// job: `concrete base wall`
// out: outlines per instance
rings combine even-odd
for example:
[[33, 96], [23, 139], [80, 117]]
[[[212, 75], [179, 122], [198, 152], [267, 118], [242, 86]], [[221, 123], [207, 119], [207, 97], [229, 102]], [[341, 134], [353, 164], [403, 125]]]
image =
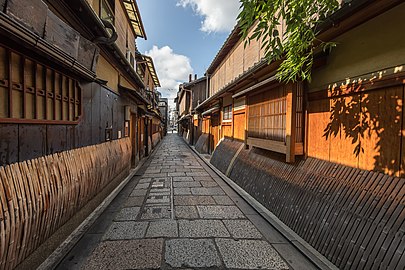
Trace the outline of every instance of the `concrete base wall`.
[[[339, 268], [346, 269], [370, 269], [374, 267], [381, 269], [400, 269], [395, 265], [404, 265], [405, 261], [400, 244], [404, 219], [405, 207], [403, 200], [403, 193], [405, 189], [405, 179], [392, 177], [380, 173], [362, 170], [312, 158], [304, 160], [299, 160], [294, 164], [284, 163], [285, 157], [271, 152], [254, 148], [247, 150], [242, 148], [239, 153], [235, 151], [236, 143], [225, 140], [220, 143], [210, 162], [222, 171], [227, 171], [230, 178], [273, 213], [282, 221]], [[234, 163], [229, 167], [229, 161], [233, 159]], [[233, 158], [231, 153], [237, 153]]]

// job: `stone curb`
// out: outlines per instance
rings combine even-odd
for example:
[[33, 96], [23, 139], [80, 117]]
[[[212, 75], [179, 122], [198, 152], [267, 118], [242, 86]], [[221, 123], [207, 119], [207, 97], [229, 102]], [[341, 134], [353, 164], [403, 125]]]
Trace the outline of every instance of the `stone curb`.
[[286, 225], [276, 216], [255, 199], [249, 194], [205, 159], [195, 148], [190, 145], [185, 141], [186, 145], [212, 170], [223, 180], [236, 192], [252, 207], [273, 227], [280, 233], [296, 248], [319, 269], [324, 269], [337, 270], [340, 269], [332, 263], [324, 256], [316, 250], [297, 234]]

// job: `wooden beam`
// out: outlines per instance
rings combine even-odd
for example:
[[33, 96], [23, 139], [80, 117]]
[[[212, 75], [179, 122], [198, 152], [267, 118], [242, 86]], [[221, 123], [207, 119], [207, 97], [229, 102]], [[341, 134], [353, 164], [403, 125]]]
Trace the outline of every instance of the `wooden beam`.
[[9, 97], [8, 95], [9, 101], [8, 99], [9, 105], [9, 117], [12, 118], [13, 118], [13, 91], [12, 87], [13, 83], [12, 72], [13, 72], [12, 67], [12, 54], [11, 50], [7, 50], [8, 56], [8, 68], [9, 82], [8, 89]]
[[296, 113], [297, 91], [297, 84], [288, 84], [284, 87], [286, 87], [287, 100], [286, 101], [287, 110], [286, 115], [286, 145], [287, 149], [286, 150], [286, 162], [291, 163], [295, 163], [295, 148], [296, 126]]

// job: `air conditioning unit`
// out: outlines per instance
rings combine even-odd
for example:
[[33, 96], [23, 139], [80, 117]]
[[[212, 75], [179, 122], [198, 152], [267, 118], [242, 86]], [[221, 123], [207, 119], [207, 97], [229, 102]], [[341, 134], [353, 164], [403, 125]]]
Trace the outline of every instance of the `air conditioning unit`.
[[127, 49], [126, 57], [128, 61], [135, 70], [136, 70], [136, 61], [134, 56], [132, 52], [128, 50]]

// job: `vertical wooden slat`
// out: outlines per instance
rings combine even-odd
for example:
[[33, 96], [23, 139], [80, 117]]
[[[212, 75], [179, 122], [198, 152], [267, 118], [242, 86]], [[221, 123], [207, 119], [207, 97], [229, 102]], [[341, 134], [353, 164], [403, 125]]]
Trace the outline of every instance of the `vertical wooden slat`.
[[38, 88], [37, 77], [38, 67], [37, 69], [38, 64], [34, 62], [33, 65], [33, 76], [34, 84], [33, 82], [34, 92], [34, 105], [33, 103], [34, 109], [34, 118], [37, 119], [38, 119]]
[[12, 75], [13, 77], [12, 64], [12, 54], [11, 50], [7, 49], [8, 59], [8, 67], [9, 83], [8, 87], [9, 93], [9, 97], [8, 95], [9, 101], [9, 118], [13, 118], [13, 92], [12, 88], [13, 82]]
[[296, 125], [296, 109], [297, 85], [286, 85], [287, 89], [287, 100], [286, 105], [287, 103], [286, 122], [286, 143], [287, 149], [286, 158], [286, 162], [291, 163], [295, 162], [295, 147]]
[[7, 177], [5, 172], [4, 167], [0, 166], [0, 201], [2, 205], [4, 219], [1, 223], [0, 230], [0, 238], [1, 236], [0, 243], [1, 246], [0, 251], [0, 269], [4, 269], [7, 264], [8, 260], [7, 259], [9, 255], [8, 251], [9, 249], [11, 234], [11, 225], [13, 217], [13, 209], [9, 206], [13, 203], [11, 202], [12, 196], [8, 184]]
[[23, 118], [27, 118], [27, 105], [26, 88], [26, 82], [25, 78], [26, 70], [26, 60], [25, 56], [23, 56], [21, 57], [21, 61], [22, 79], [22, 90], [23, 94], [22, 105], [22, 112]]

